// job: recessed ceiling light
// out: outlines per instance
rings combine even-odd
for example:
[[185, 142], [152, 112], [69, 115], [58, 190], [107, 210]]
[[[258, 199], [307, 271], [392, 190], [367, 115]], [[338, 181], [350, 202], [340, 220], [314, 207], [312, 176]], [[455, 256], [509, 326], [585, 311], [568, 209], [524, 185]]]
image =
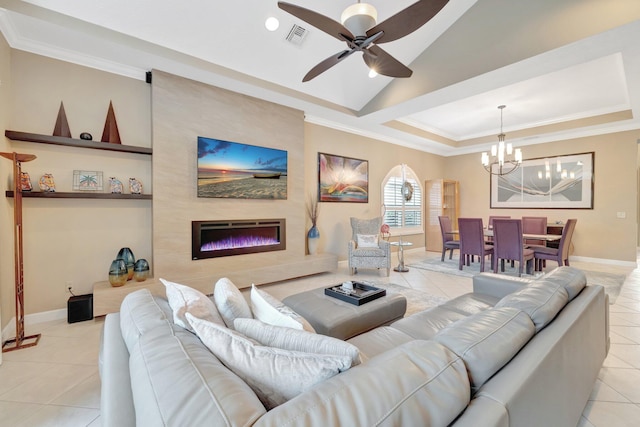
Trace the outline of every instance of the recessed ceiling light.
[[274, 17], [270, 17], [266, 19], [265, 23], [265, 27], [270, 31], [274, 31], [278, 29], [279, 25], [279, 20]]

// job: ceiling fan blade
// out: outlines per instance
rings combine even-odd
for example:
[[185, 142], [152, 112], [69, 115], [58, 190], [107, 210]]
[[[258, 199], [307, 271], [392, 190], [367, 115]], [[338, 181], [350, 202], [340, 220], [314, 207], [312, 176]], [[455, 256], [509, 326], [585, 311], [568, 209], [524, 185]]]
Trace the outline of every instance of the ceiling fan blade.
[[278, 7], [283, 10], [293, 15], [341, 41], [345, 41], [341, 34], [345, 35], [352, 39], [356, 38], [348, 29], [338, 22], [316, 12], [303, 8], [299, 6], [284, 2], [278, 2]]
[[320, 74], [332, 67], [346, 58], [356, 51], [352, 49], [353, 50], [345, 50], [324, 60], [311, 69], [304, 77], [302, 81], [306, 82], [316, 77]]
[[407, 67], [381, 48], [376, 45], [372, 45], [369, 49], [363, 51], [363, 59], [368, 66], [379, 74], [391, 77], [395, 77], [404, 78], [412, 76], [412, 70]]
[[415, 31], [422, 26], [432, 18], [447, 4], [449, 0], [420, 0], [389, 18], [368, 30], [366, 35], [370, 36], [380, 31], [385, 33], [375, 42], [379, 43], [384, 43], [393, 41], [403, 37]]

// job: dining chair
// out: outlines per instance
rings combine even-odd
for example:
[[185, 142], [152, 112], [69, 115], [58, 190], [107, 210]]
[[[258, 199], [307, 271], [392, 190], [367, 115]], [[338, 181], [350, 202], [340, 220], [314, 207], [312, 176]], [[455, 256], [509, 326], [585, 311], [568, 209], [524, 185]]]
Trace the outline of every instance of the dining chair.
[[526, 265], [526, 274], [532, 274], [534, 259], [534, 250], [524, 248], [523, 243], [523, 231], [522, 220], [518, 219], [496, 219], [493, 225], [494, 242], [493, 269], [494, 274], [498, 272], [498, 263], [500, 260], [501, 266], [501, 271], [504, 272], [504, 260], [517, 261], [519, 264], [518, 275], [522, 277], [523, 269], [523, 265]]
[[491, 229], [493, 228], [495, 218], [496, 219], [509, 219], [512, 217], [508, 216], [489, 216], [488, 223], [488, 228]]
[[[488, 229], [492, 230], [493, 228], [495, 218], [496, 219], [509, 219], [512, 217], [508, 216], [489, 216], [488, 223]], [[490, 236], [485, 238], [485, 241], [489, 244], [493, 244], [493, 237]]]
[[559, 267], [564, 265], [569, 267], [569, 251], [573, 233], [578, 219], [568, 219], [563, 229], [562, 235], [559, 243], [558, 248], [546, 247], [537, 247], [533, 249], [538, 271], [542, 269], [542, 262], [546, 260], [556, 261]]
[[452, 229], [450, 217], [446, 216], [438, 216], [439, 220], [443, 243], [441, 261], [444, 262], [444, 258], [447, 250], [450, 250], [450, 254], [449, 259], [452, 259], [453, 249], [460, 249], [460, 240], [455, 240], [453, 234], [451, 233]]
[[480, 258], [480, 272], [484, 272], [485, 258], [487, 255], [491, 255], [491, 265], [493, 265], [493, 246], [485, 244], [484, 237], [482, 218], [458, 218], [458, 225], [460, 244], [460, 249], [459, 270], [462, 270], [465, 259], [468, 267], [469, 263], [469, 257], [476, 255]]
[[[522, 224], [523, 234], [532, 234], [543, 235], [547, 234], [547, 217], [534, 217], [522, 216]], [[546, 241], [537, 239], [525, 239], [524, 243], [530, 246], [535, 245], [542, 246], [546, 246]]]

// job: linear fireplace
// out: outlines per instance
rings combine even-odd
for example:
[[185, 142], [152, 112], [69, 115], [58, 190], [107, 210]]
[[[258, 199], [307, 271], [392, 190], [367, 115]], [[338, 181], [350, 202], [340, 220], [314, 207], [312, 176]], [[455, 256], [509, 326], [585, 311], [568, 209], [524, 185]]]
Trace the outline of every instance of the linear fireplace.
[[259, 220], [233, 220], [211, 221], [192, 221], [192, 259], [194, 260], [243, 254], [282, 250], [286, 250], [285, 227], [285, 219], [261, 219]]

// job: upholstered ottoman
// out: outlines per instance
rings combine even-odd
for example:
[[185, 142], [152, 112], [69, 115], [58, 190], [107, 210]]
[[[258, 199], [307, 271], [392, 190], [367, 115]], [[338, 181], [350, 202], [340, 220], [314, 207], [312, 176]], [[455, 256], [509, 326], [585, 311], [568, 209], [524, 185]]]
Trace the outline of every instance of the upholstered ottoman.
[[403, 317], [406, 311], [406, 298], [399, 294], [387, 291], [387, 295], [362, 305], [358, 306], [337, 299], [324, 294], [324, 287], [288, 296], [282, 302], [305, 318], [314, 328], [317, 333], [345, 340], [377, 327], [388, 324]]

